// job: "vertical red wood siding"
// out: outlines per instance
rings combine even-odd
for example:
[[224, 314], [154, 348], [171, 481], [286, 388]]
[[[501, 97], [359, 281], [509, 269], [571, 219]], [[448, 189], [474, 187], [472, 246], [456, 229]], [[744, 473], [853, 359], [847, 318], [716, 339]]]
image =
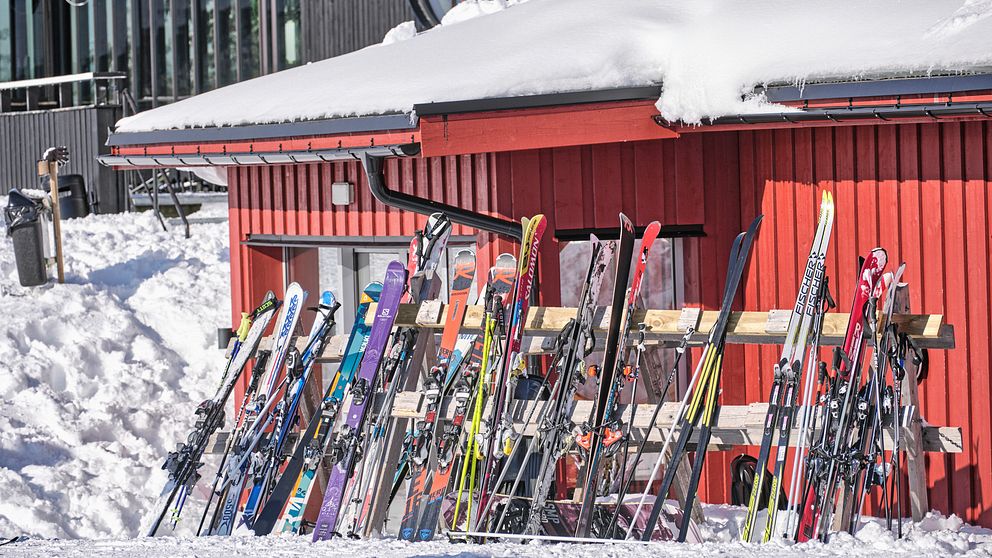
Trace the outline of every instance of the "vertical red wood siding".
[[[791, 307], [812, 235], [822, 190], [833, 191], [836, 203], [835, 227], [827, 260], [831, 291], [844, 312], [851, 301], [857, 257], [878, 245], [887, 248], [892, 268], [906, 260], [913, 311], [942, 314], [955, 326], [957, 349], [931, 352], [931, 375], [922, 387], [922, 415], [932, 424], [962, 426], [966, 448], [960, 455], [928, 455], [931, 507], [992, 528], [992, 411], [990, 387], [990, 232], [992, 161], [992, 125], [972, 122], [692, 133], [678, 139], [387, 162], [386, 175], [390, 188], [513, 219], [543, 211], [549, 220], [538, 271], [542, 303], [557, 304], [560, 273], [579, 273], [576, 269], [560, 270], [553, 230], [614, 226], [621, 210], [641, 226], [657, 218], [664, 224], [703, 224], [707, 236], [683, 242], [685, 303], [715, 309], [719, 304], [731, 239], [759, 213], [766, 214], [735, 307], [751, 310]], [[356, 162], [231, 169], [230, 181], [233, 305], [236, 312], [249, 307], [282, 276], [272, 270], [282, 255], [240, 244], [250, 234], [371, 235], [410, 236], [425, 218], [385, 207], [372, 197]], [[765, 400], [778, 347], [731, 346], [726, 354], [723, 401], [734, 405]], [[729, 460], [740, 450], [710, 454], [700, 497], [711, 502], [727, 501]], [[329, 205], [330, 182], [347, 179], [356, 185], [356, 203], [346, 208]], [[493, 261], [498, 252], [516, 250], [511, 243], [480, 232], [478, 244], [481, 266]], [[472, 234], [471, 229], [456, 227], [455, 234]]]

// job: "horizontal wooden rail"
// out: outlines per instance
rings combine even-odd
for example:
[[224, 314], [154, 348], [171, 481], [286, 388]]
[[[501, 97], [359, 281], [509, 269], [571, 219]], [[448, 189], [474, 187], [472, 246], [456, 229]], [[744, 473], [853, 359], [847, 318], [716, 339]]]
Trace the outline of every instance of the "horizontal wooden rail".
[[[722, 405], [716, 426], [713, 430], [710, 451], [726, 449], [733, 446], [760, 446], [763, 430], [763, 423], [767, 409], [768, 403], [754, 403], [747, 405]], [[638, 442], [647, 436], [649, 451], [653, 442], [662, 442], [667, 431], [673, 425], [679, 402], [664, 403], [656, 423], [652, 426], [649, 422], [654, 405], [644, 404], [638, 406], [631, 429], [632, 439]], [[942, 427], [926, 425], [922, 427], [923, 441], [923, 451], [938, 453], [960, 453], [964, 450], [961, 429], [957, 427]], [[395, 417], [408, 418], [422, 418], [424, 411], [424, 395], [416, 392], [405, 392], [397, 394], [391, 414]], [[577, 401], [572, 417], [574, 423], [580, 424], [591, 415], [593, 401]], [[525, 424], [519, 419], [515, 425], [520, 434], [531, 436], [536, 433], [537, 425], [533, 423]], [[449, 405], [451, 398], [445, 397], [442, 403], [440, 417], [449, 419], [454, 406]], [[893, 448], [892, 427], [885, 429], [885, 448]], [[790, 447], [798, 444], [798, 429], [793, 429]], [[530, 408], [521, 408], [514, 416], [526, 417]], [[625, 419], [630, 415], [628, 411], [623, 414]]]
[[[645, 339], [676, 342], [684, 335], [687, 323], [695, 323], [697, 333], [692, 339], [693, 343], [703, 344], [719, 314], [719, 311], [697, 311], [688, 310], [637, 310], [632, 323], [646, 325]], [[784, 341], [789, 310], [772, 310], [761, 312], [733, 312], [728, 322], [727, 342], [735, 344], [780, 344]], [[954, 349], [954, 327], [943, 322], [943, 314], [898, 314], [893, 316], [893, 322], [922, 348]], [[556, 335], [576, 313], [576, 308], [560, 307], [530, 307], [525, 325], [525, 337], [540, 338]], [[443, 329], [446, 315], [443, 303], [432, 301], [420, 305], [414, 304], [401, 305], [394, 323], [399, 326], [415, 326], [433, 329]], [[830, 312], [824, 316], [821, 344], [825, 346], [840, 345], [846, 332], [849, 314]], [[482, 306], [474, 305], [467, 308], [462, 329], [468, 331], [480, 331], [484, 310]], [[609, 324], [609, 308], [600, 307], [594, 317], [594, 330], [606, 332]], [[374, 303], [367, 315], [367, 323], [371, 324], [375, 314]]]
[[[683, 337], [687, 322], [696, 324], [697, 332], [690, 341], [694, 344], [703, 344], [718, 314], [716, 311], [640, 310], [635, 313], [634, 323], [646, 323], [645, 338], [649, 344], [671, 344], [679, 342]], [[734, 344], [780, 344], [784, 342], [788, 310], [773, 310], [766, 312], [732, 312], [728, 325], [727, 342]], [[523, 353], [530, 355], [546, 354], [554, 349], [554, 338], [575, 314], [575, 308], [535, 307], [529, 311], [523, 343]], [[953, 325], [943, 323], [943, 316], [938, 314], [895, 314], [892, 321], [922, 348], [953, 349], [955, 345]], [[397, 326], [418, 327], [439, 330], [444, 327], [444, 304], [426, 303], [422, 305], [406, 304], [401, 306], [395, 322]], [[849, 313], [827, 313], [824, 318], [821, 346], [840, 346], [845, 335]], [[338, 335], [332, 337], [318, 361], [322, 363], [338, 362], [343, 354], [348, 336]], [[466, 331], [480, 331], [483, 308], [479, 306], [468, 306], [462, 329]], [[605, 332], [608, 325], [609, 309], [601, 308], [595, 315], [594, 330]], [[259, 346], [264, 349], [271, 346], [271, 337], [265, 337]], [[302, 350], [306, 343], [306, 338], [297, 338], [297, 346]], [[597, 337], [597, 347], [602, 348], [605, 336], [601, 335]], [[370, 324], [374, 311], [374, 303], [368, 313]]]
[[[708, 451], [721, 451], [736, 446], [755, 446], [760, 445], [767, 403], [755, 403], [747, 405], [724, 405], [712, 434], [712, 441]], [[648, 436], [647, 451], [658, 451], [666, 433], [673, 423], [678, 403], [671, 402], [664, 405], [654, 426], [648, 424], [654, 405], [639, 405], [631, 430], [632, 438], [636, 443]], [[924, 425], [922, 429], [922, 448], [924, 452], [941, 453], [961, 453], [963, 449], [962, 429], [955, 427]], [[405, 392], [397, 394], [391, 415], [400, 418], [418, 418], [424, 415], [424, 397], [422, 393]], [[572, 420], [579, 424], [588, 418], [592, 409], [593, 401], [577, 401]], [[220, 431], [208, 445], [208, 453], [222, 452], [229, 432]], [[535, 423], [525, 424], [519, 419], [515, 425], [518, 432], [526, 436], [533, 436], [538, 428]], [[448, 420], [453, 410], [450, 397], [446, 397], [442, 404], [440, 417]], [[885, 428], [886, 448], [893, 448], [892, 428]], [[798, 441], [798, 433], [795, 429], [789, 444], [794, 447]], [[528, 408], [515, 414], [519, 417], [526, 416]], [[904, 429], [904, 438], [908, 429]]]

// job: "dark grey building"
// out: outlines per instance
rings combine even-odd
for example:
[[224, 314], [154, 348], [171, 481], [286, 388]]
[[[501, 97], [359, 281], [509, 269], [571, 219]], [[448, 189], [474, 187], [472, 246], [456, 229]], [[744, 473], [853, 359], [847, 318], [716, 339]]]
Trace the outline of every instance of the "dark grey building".
[[[107, 126], [123, 114], [121, 91], [127, 89], [140, 111], [246, 79], [349, 52], [378, 42], [390, 28], [413, 17], [407, 0], [0, 0], [0, 139], [6, 147], [0, 157], [0, 194], [14, 187], [35, 186], [34, 162], [46, 145], [68, 144], [73, 157], [66, 171], [82, 173], [98, 199], [100, 212], [121, 211], [126, 198], [124, 181], [111, 171], [101, 170], [92, 159], [104, 150]], [[80, 75], [57, 85], [43, 78]]]

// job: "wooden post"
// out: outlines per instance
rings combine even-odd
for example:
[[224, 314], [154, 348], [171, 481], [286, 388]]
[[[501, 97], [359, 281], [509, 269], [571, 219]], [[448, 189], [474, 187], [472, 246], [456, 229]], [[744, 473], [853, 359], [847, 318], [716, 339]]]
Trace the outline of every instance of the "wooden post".
[[64, 283], [64, 269], [60, 221], [60, 208], [58, 188], [58, 167], [68, 160], [68, 150], [64, 147], [57, 148], [49, 148], [44, 154], [42, 160], [38, 161], [37, 171], [39, 176], [49, 176], [50, 188], [50, 195], [52, 203], [55, 250], [57, 273], [57, 279], [59, 283]]
[[[919, 366], [910, 358], [905, 365], [905, 377], [902, 383], [902, 395], [903, 405], [912, 408], [907, 427], [902, 431], [905, 435], [904, 444], [907, 464], [908, 488], [912, 517], [915, 522], [921, 521], [929, 511], [929, 506], [927, 488], [926, 465], [923, 453], [922, 419], [920, 414], [919, 393], [917, 381]], [[909, 313], [909, 301], [908, 290], [905, 284], [899, 284], [896, 291], [895, 312]]]
[[[382, 461], [383, 464], [376, 473], [372, 486], [377, 487], [369, 497], [373, 499], [364, 531], [364, 537], [380, 536], [389, 511], [389, 499], [395, 470], [391, 464], [398, 463], [406, 435], [409, 419], [393, 418], [387, 430]], [[416, 347], [405, 379], [397, 378], [393, 381], [404, 381], [403, 391], [415, 391], [424, 370], [430, 370], [436, 357], [436, 343], [433, 329], [419, 328], [417, 334]], [[428, 300], [436, 298], [441, 286], [440, 278], [435, 274], [428, 278], [415, 276], [411, 281], [411, 291], [418, 292], [420, 281], [426, 280], [432, 283], [428, 290], [433, 296], [427, 296]]]

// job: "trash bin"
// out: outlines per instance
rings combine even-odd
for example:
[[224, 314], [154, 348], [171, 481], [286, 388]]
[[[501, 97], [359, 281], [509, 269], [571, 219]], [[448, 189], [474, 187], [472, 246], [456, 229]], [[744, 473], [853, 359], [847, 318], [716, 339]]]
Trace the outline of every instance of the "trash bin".
[[42, 285], [48, 282], [48, 273], [46, 261], [46, 253], [48, 249], [47, 228], [48, 221], [45, 217], [45, 209], [43, 200], [30, 197], [15, 189], [8, 192], [8, 204], [4, 211], [8, 234], [12, 239], [14, 247], [16, 267], [21, 285], [26, 287]]
[[81, 218], [89, 215], [90, 209], [85, 183], [83, 176], [78, 174], [68, 174], [59, 177], [59, 194], [60, 216], [63, 219]]

